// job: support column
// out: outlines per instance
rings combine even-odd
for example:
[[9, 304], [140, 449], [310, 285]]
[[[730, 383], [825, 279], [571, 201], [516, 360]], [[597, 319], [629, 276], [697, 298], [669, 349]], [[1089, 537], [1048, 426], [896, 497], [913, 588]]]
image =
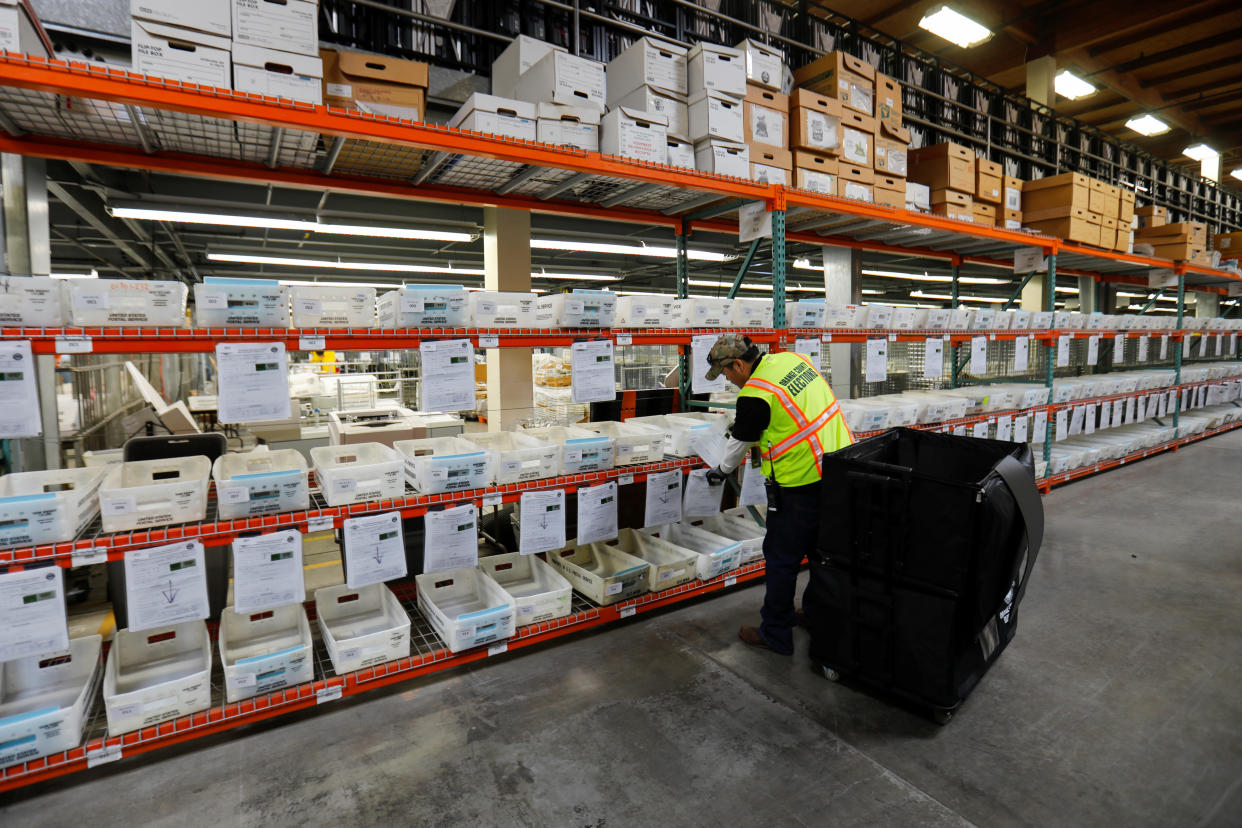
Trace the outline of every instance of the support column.
[[[687, 235], [689, 227], [684, 221], [678, 228], [676, 235], [676, 282], [677, 298], [682, 299], [688, 298], [689, 292], [688, 240]], [[690, 361], [692, 346], [683, 344], [679, 349], [678, 371], [680, 410], [684, 412], [692, 410], [689, 402], [692, 391], [692, 370], [700, 370], [699, 366], [691, 366]], [[744, 274], [740, 274], [736, 282], [739, 286]]]
[[[1185, 287], [1185, 278], [1184, 273], [1178, 272], [1176, 329], [1184, 333]], [[1183, 343], [1177, 343], [1177, 347], [1174, 348], [1175, 386], [1181, 386], [1182, 365]], [[1179, 427], [1182, 393], [1177, 393], [1173, 413], [1173, 426], [1175, 430], [1175, 437], [1180, 436], [1178, 432]]]
[[1036, 312], [1043, 310], [1043, 299], [1046, 286], [1047, 274], [1037, 273], [1031, 277], [1022, 291], [1019, 306], [1021, 310]]
[[1096, 281], [1089, 277], [1080, 277], [1076, 280], [1079, 291], [1078, 297], [1079, 305], [1079, 313], [1088, 314], [1094, 313], [1097, 309], [1096, 298]]
[[[1048, 256], [1048, 269], [1043, 310], [1051, 312], [1055, 309], [1056, 254], [1051, 252]], [[1057, 343], [1053, 341], [1047, 343], [1044, 348], [1045, 358], [1045, 383], [1047, 388], [1051, 389], [1054, 382], [1054, 369]], [[1048, 464], [1050, 460], [1054, 424], [1053, 420], [1050, 416], [1044, 437], [1043, 446], [1043, 461]]]
[[1056, 63], [1055, 58], [1050, 55], [1026, 62], [1026, 96], [1034, 102], [1047, 106], [1052, 106], [1055, 101], [1055, 85]]
[[[825, 302], [829, 304], [858, 304], [861, 298], [861, 275], [862, 261], [860, 251], [848, 248], [824, 246], [822, 252], [824, 268]], [[860, 376], [855, 348], [849, 343], [837, 344], [828, 345], [830, 369], [829, 380], [835, 395], [840, 399], [850, 399], [856, 396], [857, 380]]]
[[1220, 295], [1218, 294], [1199, 291], [1195, 293], [1194, 314], [1195, 318], [1215, 318], [1219, 315]]
[[[502, 208], [484, 208], [484, 252], [485, 286], [487, 290], [527, 293], [531, 290], [530, 211]], [[531, 362], [532, 348], [505, 348], [487, 350], [488, 425], [490, 431], [512, 430], [522, 420], [533, 415], [533, 384]]]

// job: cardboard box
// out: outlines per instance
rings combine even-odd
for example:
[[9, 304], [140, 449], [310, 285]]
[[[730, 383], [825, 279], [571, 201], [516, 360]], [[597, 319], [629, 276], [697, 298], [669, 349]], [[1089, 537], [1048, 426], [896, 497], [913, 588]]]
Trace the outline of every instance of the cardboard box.
[[707, 139], [695, 143], [695, 166], [696, 170], [746, 179], [750, 177], [749, 147], [743, 143], [730, 142], [717, 139]]
[[875, 204], [890, 207], [894, 209], [904, 209], [906, 200], [905, 179], [900, 177], [878, 174], [873, 176], [873, 189]]
[[839, 169], [838, 161], [828, 156], [799, 150], [792, 153], [794, 166], [795, 184], [797, 188], [826, 195], [837, 195], [839, 189], [837, 184]]
[[140, 74], [158, 76], [166, 79], [225, 89], [231, 89], [232, 64], [231, 43], [229, 38], [137, 19], [131, 21], [131, 39], [133, 70]]
[[1242, 231], [1235, 232], [1219, 233], [1214, 236], [1212, 242], [1212, 249], [1216, 250], [1229, 254], [1230, 258], [1235, 257], [1242, 249]]
[[617, 107], [608, 112], [602, 120], [601, 129], [600, 151], [606, 154], [618, 155], [658, 164], [666, 163], [667, 156], [667, 120], [662, 115], [644, 112], [626, 107]]
[[1003, 199], [1002, 206], [1005, 211], [1021, 211], [1022, 207], [1022, 192], [1023, 180], [1009, 176], [1003, 176], [1002, 180], [1003, 194]]
[[319, 49], [318, 28], [318, 3], [307, 0], [233, 0], [232, 11], [232, 38], [235, 44], [243, 44], [316, 57]]
[[789, 132], [788, 127], [789, 97], [785, 95], [748, 82], [747, 93], [743, 103], [744, 121], [744, 133], [746, 142], [752, 145], [762, 145], [785, 150], [789, 149]]
[[973, 198], [970, 194], [957, 190], [939, 188], [930, 190], [930, 204], [934, 209], [937, 205], [953, 207], [964, 213], [973, 214]]
[[569, 105], [593, 105], [603, 111], [606, 100], [605, 64], [559, 51], [550, 51], [541, 58], [517, 80], [515, 98], [535, 103], [552, 102]]
[[704, 90], [691, 97], [689, 104], [689, 136], [696, 144], [707, 139], [716, 139], [729, 142], [740, 143], [744, 141], [745, 136], [742, 100], [717, 91]]
[[[1152, 244], [1154, 251], [1154, 257], [1176, 261], [1193, 261], [1205, 252], [1205, 248], [1185, 243], [1153, 244], [1153, 240], [1143, 240], [1143, 243]], [[1141, 240], [1136, 239], [1136, 244]]]
[[1134, 215], [1139, 218], [1138, 226], [1141, 230], [1153, 227], [1158, 227], [1167, 223], [1167, 208], [1151, 205], [1145, 205], [1134, 209]]
[[688, 96], [693, 99], [706, 89], [740, 99], [746, 96], [746, 65], [744, 53], [740, 50], [699, 41], [692, 47], [687, 57]]
[[1017, 230], [1021, 229], [1023, 225], [1024, 215], [1021, 211], [1008, 209], [998, 210], [998, 225], [1011, 230]]
[[879, 131], [876, 136], [874, 154], [874, 166], [877, 172], [883, 171], [891, 175], [903, 177], [908, 175], [909, 168], [908, 159], [909, 131], [903, 128], [897, 129], [884, 122], [878, 122]]
[[[1078, 173], [1064, 173], [1059, 175], [1024, 182], [1022, 189], [1022, 211], [1027, 214], [1035, 213], [1053, 208], [1069, 208], [1090, 210], [1091, 179]], [[1028, 215], [1027, 220], [1041, 220]]]
[[1118, 216], [1119, 222], [1125, 225], [1129, 225], [1134, 215], [1135, 195], [1134, 191], [1122, 188], [1119, 188], [1120, 196], [1119, 201]]
[[929, 212], [931, 208], [930, 199], [930, 189], [927, 185], [906, 181], [905, 188], [905, 203], [906, 209], [924, 212]]
[[1119, 218], [1121, 201], [1121, 189], [1117, 186], [1105, 184], [1105, 201], [1104, 208], [1102, 212], [1105, 216], [1115, 219]]
[[323, 103], [322, 60], [316, 57], [235, 43], [232, 48], [233, 87], [236, 91], [317, 104]]
[[874, 201], [874, 172], [870, 169], [842, 162], [838, 166], [838, 194], [845, 198], [870, 202]]
[[[130, 0], [130, 17], [228, 37], [232, 36], [232, 0], [198, 0], [192, 3], [181, 0]], [[12, 51], [25, 51], [5, 45], [0, 39], [0, 47]]]
[[749, 155], [751, 166], [751, 178], [756, 181], [772, 184], [779, 184], [786, 185], [792, 182], [793, 158], [790, 151], [758, 144], [749, 144]]
[[449, 126], [506, 137], [532, 141], [537, 140], [537, 106], [527, 101], [516, 100], [480, 93], [473, 93], [449, 120]]
[[668, 131], [674, 134], [684, 136], [689, 134], [688, 106], [685, 98], [648, 86], [642, 86], [625, 95], [615, 102], [609, 104], [610, 108], [625, 107], [664, 116], [668, 123]]
[[846, 107], [870, 116], [874, 113], [875, 82], [876, 74], [874, 67], [864, 61], [839, 51], [834, 51], [795, 71], [794, 78], [796, 85], [838, 99]]
[[[595, 106], [573, 106], [551, 103], [541, 103], [536, 106], [536, 137], [538, 141], [559, 146], [568, 146], [587, 151], [601, 151], [601, 113]], [[665, 163], [662, 159], [656, 163]]]
[[1102, 215], [1105, 213], [1106, 207], [1108, 200], [1108, 185], [1101, 181], [1094, 179], [1088, 179], [1089, 185], [1089, 203], [1088, 208], [1091, 212]]
[[898, 81], [877, 71], [874, 77], [876, 101], [876, 109], [875, 116], [878, 123], [896, 130], [903, 130], [902, 87]]
[[976, 172], [975, 199], [999, 206], [1004, 200], [1002, 177], [1003, 168], [1001, 164], [980, 157], [976, 159]]
[[1184, 222], [1172, 224], [1164, 224], [1159, 226], [1140, 229], [1136, 234], [1136, 240], [1142, 241], [1153, 244], [1171, 244], [1175, 243], [1188, 244], [1198, 249], [1207, 249], [1207, 238], [1206, 225], [1198, 222]]
[[857, 112], [847, 110], [843, 112], [841, 130], [841, 148], [840, 157], [842, 162], [870, 169], [874, 167], [874, 137], [876, 124], [875, 119]]
[[635, 91], [645, 86], [684, 98], [687, 94], [687, 49], [667, 42], [648, 37], [644, 37], [637, 40], [618, 56], [608, 63], [606, 69], [607, 105], [611, 108]]
[[781, 51], [773, 47], [748, 38], [735, 46], [742, 51], [745, 57], [746, 75], [748, 82], [779, 92], [782, 88], [785, 72], [784, 56]]
[[996, 205], [979, 201], [975, 201], [972, 207], [975, 223], [991, 226], [995, 226], [998, 210]]
[[666, 135], [667, 157], [667, 164], [672, 167], [691, 169], [696, 169], [694, 145], [687, 137], [670, 132]]
[[923, 148], [910, 150], [908, 158], [909, 171], [906, 176], [912, 180], [929, 186], [932, 190], [951, 189], [967, 194], [973, 194], [975, 190], [975, 157], [973, 151], [959, 144], [946, 142]]
[[493, 63], [491, 73], [491, 95], [503, 98], [516, 98], [516, 86], [520, 77], [548, 53], [552, 51], [567, 52], [564, 47], [548, 43], [526, 35], [518, 35]]
[[954, 204], [942, 203], [939, 204], [933, 203], [931, 207], [931, 213], [960, 221], [974, 223], [974, 217], [973, 210], [969, 209], [964, 209]]
[[428, 64], [421, 62], [347, 51], [320, 50], [323, 72], [324, 103], [331, 106], [357, 110], [369, 113], [418, 121], [424, 119], [426, 112], [425, 104], [428, 79]]
[[752, 162], [750, 166], [750, 178], [757, 182], [768, 184], [785, 186], [791, 184], [792, 170], [790, 169]]
[[790, 147], [817, 153], [839, 154], [841, 149], [841, 126], [844, 111], [841, 102], [835, 99], [809, 90], [796, 89], [791, 97], [790, 122]]
[[1070, 216], [1044, 220], [1034, 221], [1027, 217], [1025, 227], [1047, 235], [1058, 237], [1070, 241], [1098, 246], [1100, 239], [1100, 225], [1088, 221], [1088, 212], [1084, 209]]

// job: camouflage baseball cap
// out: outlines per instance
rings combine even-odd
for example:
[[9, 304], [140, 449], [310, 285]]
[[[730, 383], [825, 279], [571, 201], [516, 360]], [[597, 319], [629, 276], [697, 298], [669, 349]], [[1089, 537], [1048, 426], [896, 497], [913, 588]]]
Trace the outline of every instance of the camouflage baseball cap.
[[731, 333], [721, 335], [713, 345], [709, 352], [707, 359], [710, 367], [705, 376], [706, 380], [714, 380], [722, 373], [724, 363], [736, 359], [742, 359], [746, 353], [754, 347], [752, 341], [742, 334]]

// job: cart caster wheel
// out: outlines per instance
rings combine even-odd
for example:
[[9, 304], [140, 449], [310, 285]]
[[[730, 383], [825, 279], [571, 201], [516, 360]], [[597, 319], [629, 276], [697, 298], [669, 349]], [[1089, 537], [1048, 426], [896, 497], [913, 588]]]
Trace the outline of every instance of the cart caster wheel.
[[823, 677], [832, 682], [839, 682], [840, 678], [840, 674], [835, 670], [825, 665], [821, 665], [820, 669]]
[[937, 724], [942, 726], [947, 724], [953, 718], [953, 711], [941, 709], [933, 710], [933, 719]]

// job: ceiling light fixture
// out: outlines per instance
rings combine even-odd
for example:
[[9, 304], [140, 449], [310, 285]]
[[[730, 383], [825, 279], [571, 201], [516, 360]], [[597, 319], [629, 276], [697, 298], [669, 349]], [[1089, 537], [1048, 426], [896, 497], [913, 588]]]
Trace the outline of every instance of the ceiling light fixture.
[[[952, 283], [952, 276], [923, 273], [910, 273], [895, 271], [862, 269], [861, 274], [866, 275], [887, 278], [892, 278], [943, 283]], [[1010, 284], [1012, 280], [990, 277], [960, 276], [958, 282], [966, 284], [989, 284], [993, 285]]]
[[1242, 168], [1237, 168], [1232, 170], [1230, 174], [1233, 178], [1242, 179]]
[[1217, 157], [1220, 154], [1215, 150], [1205, 144], [1202, 143], [1187, 147], [1183, 151], [1183, 155], [1201, 162], [1207, 160]]
[[[957, 296], [959, 301], [991, 303], [1001, 304], [1009, 301], [1005, 298], [995, 297], [963, 296]], [[933, 299], [952, 301], [953, 297], [947, 294], [943, 294], [929, 293], [917, 290], [910, 293], [911, 296], [916, 298]]]
[[[529, 246], [533, 249], [558, 250], [576, 252], [587, 252], [622, 255], [631, 255], [673, 259], [677, 257], [677, 251], [675, 247], [640, 244], [638, 245], [591, 242], [572, 240], [542, 239], [532, 239]], [[735, 254], [726, 254], [710, 251], [692, 249], [687, 251], [687, 257], [692, 260], [722, 262], [736, 258]]]
[[396, 273], [434, 273], [457, 276], [471, 275], [478, 276], [484, 275], [484, 270], [480, 268], [461, 268], [395, 263], [342, 261], [340, 260], [309, 259], [229, 253], [207, 253], [208, 261], [239, 263], [264, 264], [287, 266], [347, 270], [384, 271]]
[[1166, 132], [1170, 129], [1169, 125], [1150, 114], [1145, 114], [1129, 119], [1125, 124], [1126, 127], [1142, 135], [1149, 136], [1157, 135]]
[[989, 29], [945, 5], [920, 19], [920, 27], [962, 48], [967, 48], [988, 39], [992, 34]]
[[1054, 83], [1055, 91], [1060, 95], [1070, 100], [1075, 100], [1092, 94], [1096, 91], [1096, 87], [1082, 78], [1067, 70], [1063, 70], [1055, 76]]
[[1060, 293], [1075, 294], [1079, 294], [1080, 292], [1079, 288], [1075, 287], [1063, 286], [1055, 286], [1055, 291]]
[[287, 219], [274, 216], [251, 216], [205, 212], [110, 206], [107, 211], [116, 218], [127, 218], [150, 221], [169, 221], [181, 223], [230, 226], [299, 231], [328, 234], [451, 242], [473, 242], [478, 234], [453, 231], [444, 231], [392, 226], [340, 224], [330, 222], [304, 219]]
[[74, 272], [72, 273], [51, 273], [50, 277], [54, 279], [94, 279], [98, 278], [98, 272], [92, 268], [89, 272], [81, 273]]
[[614, 275], [604, 274], [580, 273], [551, 273], [545, 271], [537, 273], [531, 273], [531, 278], [536, 279], [548, 279], [572, 281], [592, 281], [613, 282], [620, 281], [623, 277]]

